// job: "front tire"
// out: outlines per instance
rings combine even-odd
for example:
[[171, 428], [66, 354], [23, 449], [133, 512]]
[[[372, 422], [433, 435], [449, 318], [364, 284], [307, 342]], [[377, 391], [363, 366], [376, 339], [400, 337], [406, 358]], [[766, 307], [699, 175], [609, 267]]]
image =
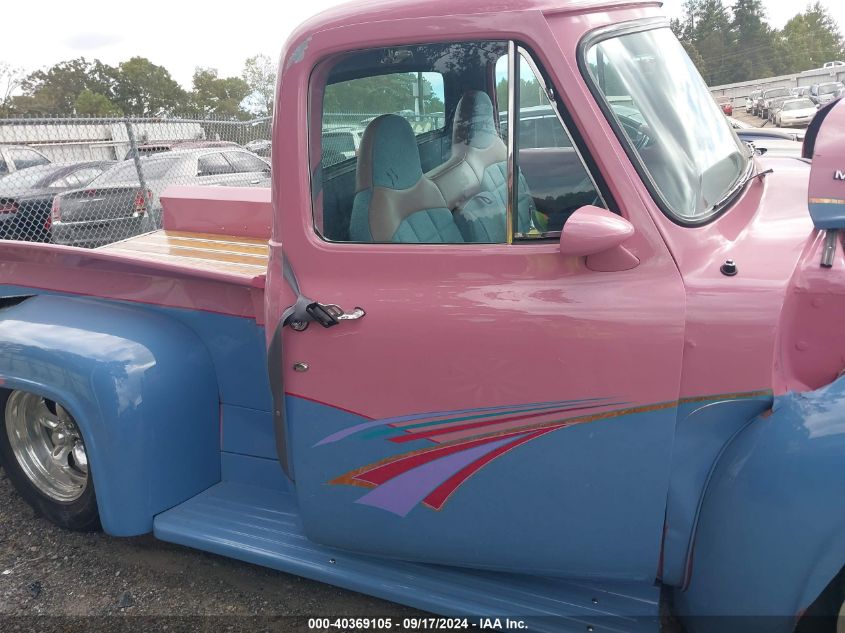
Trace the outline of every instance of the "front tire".
[[73, 417], [58, 403], [29, 392], [8, 390], [0, 392], [0, 458], [9, 479], [19, 494], [40, 514], [63, 528], [79, 531], [99, 530], [99, 519], [93, 480], [89, 469], [83, 437]]

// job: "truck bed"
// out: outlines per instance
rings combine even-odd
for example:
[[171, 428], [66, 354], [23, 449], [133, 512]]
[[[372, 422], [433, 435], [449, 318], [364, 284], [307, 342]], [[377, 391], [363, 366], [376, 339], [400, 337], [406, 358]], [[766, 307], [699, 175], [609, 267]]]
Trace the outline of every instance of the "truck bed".
[[117, 254], [137, 259], [169, 263], [243, 276], [251, 279], [266, 272], [268, 261], [268, 248], [266, 239], [227, 235], [169, 230], [165, 229], [137, 236], [98, 248], [99, 251]]

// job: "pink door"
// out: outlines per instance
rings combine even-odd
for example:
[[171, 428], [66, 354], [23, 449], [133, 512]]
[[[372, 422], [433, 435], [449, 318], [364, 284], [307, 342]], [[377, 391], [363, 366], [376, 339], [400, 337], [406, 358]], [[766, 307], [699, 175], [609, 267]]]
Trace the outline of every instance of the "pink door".
[[[389, 557], [542, 574], [652, 579], [657, 571], [680, 379], [684, 321], [684, 290], [676, 268], [647, 211], [621, 150], [574, 141], [568, 133], [535, 136], [543, 141], [519, 143], [515, 117], [498, 98], [518, 71], [500, 59], [516, 51], [508, 42], [487, 41], [470, 50], [467, 42], [358, 52], [327, 67], [308, 57], [285, 78], [290, 87], [311, 85], [310, 152], [320, 178], [305, 182], [293, 176], [281, 154], [274, 155], [274, 174], [282, 174], [274, 194], [286, 256], [296, 272], [303, 294], [320, 303], [363, 309], [366, 316], [325, 329], [313, 322], [305, 331], [284, 331], [287, 437], [302, 520], [309, 538], [325, 544]], [[452, 202], [447, 174], [463, 168], [449, 162], [463, 156], [487, 176], [499, 169], [496, 144], [508, 142], [518, 148], [519, 219], [524, 211], [541, 232], [553, 225], [556, 200], [571, 201], [572, 190], [625, 216], [637, 230], [624, 246], [640, 262], [627, 270], [561, 254], [556, 237], [497, 244], [472, 242], [461, 223], [498, 195], [489, 179], [481, 178]], [[319, 147], [324, 131], [354, 124], [366, 127], [358, 154], [352, 158]], [[350, 114], [342, 99], [378, 94], [367, 71], [369, 63], [382, 89], [408, 90], [409, 106], [365, 102], [366, 113]], [[556, 183], [542, 179], [556, 171], [539, 159], [567, 155], [582, 175]], [[575, 125], [546, 104], [517, 102], [542, 124]], [[524, 71], [521, 83], [532, 96], [543, 95], [541, 70]], [[267, 292], [288, 302], [291, 294], [273, 267]], [[486, 144], [475, 143], [460, 118], [471, 127], [485, 117]], [[304, 115], [300, 103], [282, 102], [277, 117]], [[480, 60], [490, 68], [477, 74], [456, 60]], [[622, 176], [603, 184], [595, 165]], [[400, 63], [419, 60], [410, 78]], [[421, 212], [431, 232], [413, 224]], [[277, 269], [282, 244], [274, 244], [274, 265]], [[505, 116], [513, 136], [502, 135]], [[573, 94], [570, 109], [586, 96]], [[592, 151], [595, 163], [578, 159]], [[319, 52], [319, 36], [310, 45]]]

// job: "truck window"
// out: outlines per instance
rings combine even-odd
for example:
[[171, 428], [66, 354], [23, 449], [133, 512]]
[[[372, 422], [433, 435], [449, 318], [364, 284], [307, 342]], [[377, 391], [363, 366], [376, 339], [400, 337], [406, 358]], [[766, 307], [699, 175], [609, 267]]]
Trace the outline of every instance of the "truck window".
[[[319, 134], [310, 136], [312, 164], [319, 155], [315, 192], [314, 226], [326, 240], [346, 242], [457, 243], [497, 243], [558, 237], [564, 222], [578, 206], [603, 203], [559, 115], [547, 96], [546, 86], [527, 57], [521, 56], [519, 113], [521, 134], [517, 134], [517, 197], [511, 211], [511, 230], [508, 226], [508, 208], [512, 201], [508, 184], [508, 41], [450, 43], [361, 51], [344, 56], [331, 67], [314, 74], [325, 78], [325, 86], [312, 86], [314, 117], [320, 119]], [[402, 72], [386, 72], [385, 67], [407, 69]]]
[[[540, 75], [539, 68], [524, 50], [519, 56], [519, 111], [515, 117], [520, 121], [516, 140], [518, 169], [520, 186], [520, 208], [529, 203], [532, 213], [526, 213], [524, 208], [520, 209], [522, 226], [518, 223], [514, 230], [516, 238], [558, 237], [566, 220], [579, 207], [590, 204], [606, 207], [580, 155], [574, 146], [569, 133], [548, 97], [545, 80]], [[507, 134], [508, 74], [508, 57], [504, 56], [498, 60], [496, 67], [499, 119], [504, 122], [503, 133]], [[530, 194], [530, 199], [526, 202], [526, 194]]]

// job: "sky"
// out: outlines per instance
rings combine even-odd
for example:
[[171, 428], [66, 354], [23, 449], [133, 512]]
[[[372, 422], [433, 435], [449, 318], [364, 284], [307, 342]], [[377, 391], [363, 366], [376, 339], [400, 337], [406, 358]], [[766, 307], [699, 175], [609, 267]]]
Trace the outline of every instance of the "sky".
[[[245, 58], [262, 52], [276, 59], [286, 38], [298, 23], [316, 13], [341, 3], [341, 0], [252, 0], [239, 11], [231, 4], [170, 0], [146, 0], [136, 3], [117, 3], [113, 0], [84, 0], [70, 3], [63, 0], [42, 0], [38, 2], [4, 2], [3, 15], [5, 25], [23, 24], [29, 28], [5, 28], [0, 43], [0, 60], [30, 71], [61, 61], [82, 56], [114, 65], [133, 56], [142, 56], [167, 68], [178, 82], [189, 89], [194, 69], [199, 66], [217, 68], [221, 76], [240, 76]], [[781, 0], [763, 0], [772, 26], [781, 27], [805, 4]], [[845, 2], [841, 0], [822, 0], [842, 27], [845, 28]], [[680, 17], [683, 0], [666, 0], [664, 10], [669, 17]]]

